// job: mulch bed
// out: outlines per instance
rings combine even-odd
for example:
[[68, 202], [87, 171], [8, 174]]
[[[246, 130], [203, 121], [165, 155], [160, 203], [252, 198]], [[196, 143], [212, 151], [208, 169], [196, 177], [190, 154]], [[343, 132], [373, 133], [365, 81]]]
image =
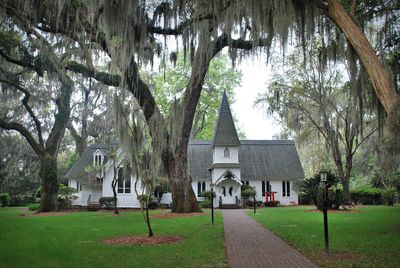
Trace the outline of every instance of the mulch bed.
[[43, 216], [61, 216], [72, 212], [38, 212], [36, 213], [29, 213], [25, 214], [25, 213], [17, 215], [20, 217], [26, 217]]
[[167, 212], [169, 213], [164, 213], [153, 215], [152, 218], [159, 218], [163, 219], [174, 218], [187, 217], [196, 216], [207, 215], [207, 213], [202, 212], [184, 213], [179, 213]]
[[[341, 209], [339, 210], [328, 210], [329, 215], [330, 214], [333, 213], [344, 214], [357, 213], [361, 213], [361, 211], [357, 210], [349, 210]], [[310, 212], [317, 213], [321, 213], [322, 211], [317, 209], [314, 209], [310, 210], [304, 210], [304, 212]]]
[[102, 241], [103, 243], [111, 245], [146, 245], [167, 244], [174, 243], [179, 241], [183, 239], [184, 238], [179, 236], [165, 235], [158, 235], [150, 237], [149, 236], [139, 235], [133, 235], [129, 236], [126, 236], [110, 238]]

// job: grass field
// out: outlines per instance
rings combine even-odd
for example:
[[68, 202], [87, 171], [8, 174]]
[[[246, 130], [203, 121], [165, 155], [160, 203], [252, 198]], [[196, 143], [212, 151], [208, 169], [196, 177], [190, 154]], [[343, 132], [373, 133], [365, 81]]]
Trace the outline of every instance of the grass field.
[[323, 253], [324, 245], [323, 220], [322, 213], [304, 212], [307, 210], [314, 209], [314, 207], [301, 207], [267, 208], [257, 210], [257, 215], [247, 212], [250, 215], [284, 240], [295, 247], [302, 253], [319, 266], [328, 267], [400, 267], [400, 206], [393, 207], [381, 206], [374, 206], [355, 208], [360, 213], [329, 213], [328, 215], [331, 256], [327, 258]]
[[119, 216], [114, 216], [108, 212], [82, 212], [70, 213], [60, 216], [50, 216], [18, 217], [19, 214], [29, 212], [21, 212], [21, 208], [0, 208], [0, 267], [226, 267], [227, 263], [224, 248], [222, 218], [221, 213], [217, 213], [215, 226], [210, 226], [210, 216], [206, 215], [188, 217], [164, 219], [152, 219], [154, 234], [167, 234], [183, 236], [184, 240], [172, 244], [137, 246], [114, 246], [100, 243], [104, 238], [133, 234], [146, 234], [146, 227], [140, 212], [124, 212]]

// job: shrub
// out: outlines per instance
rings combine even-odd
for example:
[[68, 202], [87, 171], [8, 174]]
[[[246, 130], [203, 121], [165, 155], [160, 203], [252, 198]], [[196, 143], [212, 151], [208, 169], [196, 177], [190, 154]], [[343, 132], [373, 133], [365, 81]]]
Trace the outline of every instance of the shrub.
[[246, 188], [248, 189], [244, 189], [241, 193], [242, 197], [246, 199], [251, 198], [249, 197], [254, 197], [256, 195], [256, 191], [252, 188]]
[[211, 197], [215, 197], [214, 198], [216, 197], [216, 193], [211, 191], [204, 191], [200, 193], [199, 196], [199, 197], [203, 197], [207, 200], [211, 200]]
[[7, 193], [0, 193], [0, 200], [2, 207], [6, 207], [4, 206], [9, 205], [10, 197], [11, 196]]
[[38, 211], [40, 209], [40, 205], [39, 203], [36, 203], [28, 205], [29, 212], [30, 211]]
[[158, 206], [158, 202], [154, 200], [153, 200], [149, 202], [148, 207], [150, 209], [156, 209]]
[[383, 190], [382, 189], [381, 195], [383, 200], [385, 204], [389, 206], [393, 206], [397, 191], [393, 188], [388, 188]]
[[36, 199], [35, 198], [31, 196], [21, 195], [12, 195], [9, 201], [9, 206], [15, 207], [22, 206], [26, 206], [30, 204], [35, 202]]
[[203, 200], [205, 201], [201, 201], [199, 204], [200, 208], [211, 208], [211, 201], [209, 200]]
[[101, 197], [99, 201], [101, 207], [105, 209], [114, 209], [116, 200], [115, 201], [114, 197]]
[[[146, 208], [146, 204], [148, 197], [148, 195], [146, 194], [145, 194], [138, 196], [139, 203], [140, 202], [143, 206], [145, 208]], [[158, 207], [158, 203], [157, 200], [151, 200], [151, 196], [150, 199], [148, 203], [148, 205], [147, 203], [149, 209], [154, 209]]]
[[280, 206], [280, 201], [267, 201], [269, 202], [264, 202], [265, 206], [270, 207], [276, 207]]
[[299, 199], [299, 205], [309, 205], [313, 204], [313, 200], [310, 197], [310, 196], [303, 193], [299, 193], [298, 197]]
[[374, 204], [374, 205], [382, 203], [382, 199], [381, 194], [382, 189], [380, 189], [375, 187], [367, 186], [363, 186], [357, 188], [350, 191], [351, 198], [355, 204], [359, 204], [368, 205]]
[[[320, 175], [316, 174], [315, 176], [304, 180], [300, 188], [304, 197], [304, 198], [308, 198], [312, 200], [314, 204], [318, 209], [322, 209], [324, 205], [323, 203], [324, 195], [324, 186], [320, 184]], [[328, 190], [327, 197], [327, 208], [330, 209], [335, 208], [333, 209], [338, 209], [343, 202], [343, 197], [342, 190], [337, 187], [340, 181], [338, 177], [332, 173], [328, 171], [327, 182], [326, 181]]]
[[344, 203], [344, 199], [343, 190], [339, 188], [337, 188], [332, 190], [330, 199], [331, 201], [331, 208], [335, 209], [339, 209], [342, 204]]
[[[264, 202], [262, 201], [257, 201], [256, 199], [256, 206], [260, 206], [259, 207], [263, 206]], [[249, 206], [254, 206], [254, 204], [253, 200], [249, 200], [247, 204]]]

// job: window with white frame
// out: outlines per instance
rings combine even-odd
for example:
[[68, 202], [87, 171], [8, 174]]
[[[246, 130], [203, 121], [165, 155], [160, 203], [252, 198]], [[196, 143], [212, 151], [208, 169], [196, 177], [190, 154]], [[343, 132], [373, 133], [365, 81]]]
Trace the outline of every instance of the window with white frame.
[[122, 166], [121, 168], [118, 168], [118, 177], [117, 192], [120, 193], [131, 193], [131, 179], [129, 175], [125, 176]]
[[197, 189], [197, 195], [199, 196], [202, 191], [203, 193], [206, 189], [206, 183], [204, 182], [198, 182]]
[[76, 190], [78, 191], [82, 191], [82, 184], [81, 186], [80, 182], [77, 182], [76, 186]]
[[226, 158], [230, 158], [230, 151], [228, 147], [225, 147], [224, 152], [224, 157]]
[[101, 167], [103, 164], [104, 157], [102, 153], [100, 151], [96, 151], [93, 156], [93, 166], [96, 167]]
[[282, 181], [282, 196], [285, 196], [290, 197], [290, 181]]
[[265, 192], [270, 192], [271, 190], [270, 182], [268, 181], [262, 181], [262, 196], [265, 196]]

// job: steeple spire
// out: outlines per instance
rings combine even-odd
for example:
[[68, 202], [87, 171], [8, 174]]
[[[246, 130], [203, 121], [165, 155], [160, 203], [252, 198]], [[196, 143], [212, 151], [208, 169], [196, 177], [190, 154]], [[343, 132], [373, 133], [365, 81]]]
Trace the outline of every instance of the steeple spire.
[[229, 105], [227, 96], [225, 91], [224, 91], [220, 107], [219, 112], [218, 118], [215, 130], [213, 142], [213, 147], [218, 146], [239, 146], [240, 144], [236, 130], [231, 112]]

